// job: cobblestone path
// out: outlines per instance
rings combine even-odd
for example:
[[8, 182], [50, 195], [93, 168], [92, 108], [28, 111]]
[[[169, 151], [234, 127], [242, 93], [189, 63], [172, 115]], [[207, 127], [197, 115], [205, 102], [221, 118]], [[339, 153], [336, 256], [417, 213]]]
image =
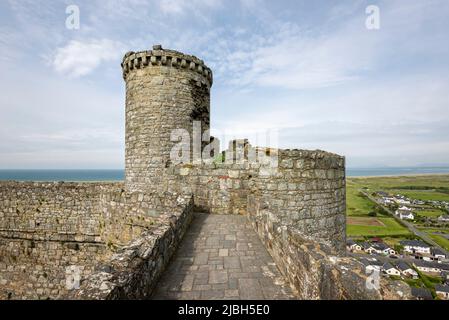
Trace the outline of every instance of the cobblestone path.
[[164, 274], [162, 276], [153, 295], [153, 299], [293, 299], [294, 295], [255, 232], [244, 216], [228, 215], [195, 214], [195, 217], [183, 240]]

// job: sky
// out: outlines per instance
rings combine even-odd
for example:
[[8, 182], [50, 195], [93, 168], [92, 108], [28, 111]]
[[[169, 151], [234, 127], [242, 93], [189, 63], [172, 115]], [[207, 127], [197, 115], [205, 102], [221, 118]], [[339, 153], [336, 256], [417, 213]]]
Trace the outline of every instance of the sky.
[[[121, 59], [126, 52], [150, 49], [155, 44], [199, 57], [214, 71], [214, 82], [211, 92], [211, 114], [212, 134], [221, 137], [249, 138], [270, 130], [277, 132], [279, 148], [321, 149], [346, 156], [347, 167], [449, 166], [449, 0], [332, 1], [210, 0], [74, 0], [66, 1], [32, 0], [12, 1], [2, 0], [0, 7], [0, 169], [120, 169], [124, 167], [124, 110], [125, 90], [120, 67]], [[71, 29], [66, 27], [68, 5], [77, 5], [80, 13], [80, 29]], [[365, 12], [369, 4], [379, 8], [379, 29], [367, 28], [366, 23], [372, 12]]]

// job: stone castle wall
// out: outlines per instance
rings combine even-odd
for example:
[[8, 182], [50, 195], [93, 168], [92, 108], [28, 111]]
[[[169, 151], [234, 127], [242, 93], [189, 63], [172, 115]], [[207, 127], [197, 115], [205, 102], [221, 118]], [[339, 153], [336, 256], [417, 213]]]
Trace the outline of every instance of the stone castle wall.
[[111, 258], [104, 262], [99, 269], [88, 276], [82, 283], [80, 289], [71, 292], [68, 298], [75, 299], [148, 299], [152, 293], [160, 276], [166, 267], [188, 228], [193, 216], [193, 195], [181, 195], [173, 194], [173, 203], [169, 206], [170, 210], [160, 214], [158, 222], [153, 224], [128, 244], [119, 249]]
[[109, 250], [102, 236], [105, 223], [101, 206], [103, 195], [115, 191], [122, 184], [99, 184], [12, 182], [0, 182], [0, 297], [5, 298], [59, 298], [68, 293], [65, 287], [66, 275], [66, 267], [73, 265], [79, 266], [85, 276], [93, 271], [94, 265], [109, 256]]
[[246, 160], [241, 163], [219, 163], [205, 164], [201, 166], [187, 165], [180, 165], [169, 169], [164, 188], [171, 190], [181, 190], [194, 193], [195, 205], [199, 210], [216, 214], [247, 214], [248, 199], [249, 195], [255, 195], [262, 206], [276, 212], [280, 219], [311, 240], [322, 242], [340, 252], [344, 252], [346, 240], [345, 175], [344, 157], [321, 151], [289, 150], [276, 150], [278, 167], [273, 167], [263, 162], [254, 162]]
[[185, 207], [189, 200], [178, 203], [178, 194], [149, 194], [124, 192], [124, 183], [58, 183], [36, 182], [0, 182], [0, 299], [26, 298], [30, 299], [61, 298], [66, 297], [71, 293], [66, 287], [67, 267], [76, 266], [81, 272], [82, 282], [101, 265], [106, 262], [119, 250], [148, 230], [161, 225], [171, 213]]
[[279, 169], [274, 173], [258, 174], [254, 180], [252, 196], [256, 197], [262, 208], [276, 213], [278, 219], [305, 238], [327, 245], [340, 253], [345, 253], [346, 235], [346, 213], [345, 174], [345, 161], [343, 157], [323, 151], [289, 150], [279, 150]]
[[80, 183], [12, 182], [0, 182], [0, 234], [4, 237], [34, 240], [46, 240], [100, 242], [101, 219], [102, 214], [101, 207], [102, 195], [121, 187], [121, 184], [107, 183], [88, 183], [84, 184]]
[[282, 273], [299, 295], [298, 299], [327, 300], [366, 300], [397, 299], [410, 299], [411, 295], [410, 289], [406, 284], [399, 281], [390, 281], [381, 277], [379, 289], [368, 288], [366, 284], [369, 280], [363, 265], [354, 258], [345, 257], [342, 253], [323, 243], [310, 240], [310, 237], [306, 237], [296, 229], [296, 225], [292, 224], [274, 209], [263, 206], [256, 195], [251, 195], [248, 204], [248, 218], [272, 257]]

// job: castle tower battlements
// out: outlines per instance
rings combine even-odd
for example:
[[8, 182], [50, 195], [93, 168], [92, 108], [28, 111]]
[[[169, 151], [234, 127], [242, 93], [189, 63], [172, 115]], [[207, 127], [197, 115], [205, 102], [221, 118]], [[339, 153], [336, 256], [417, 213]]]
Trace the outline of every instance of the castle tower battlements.
[[124, 57], [122, 63], [123, 76], [125, 80], [130, 71], [147, 67], [156, 66], [165, 66], [193, 71], [198, 74], [198, 80], [202, 85], [206, 85], [210, 88], [213, 82], [213, 74], [211, 69], [205, 65], [204, 61], [194, 56], [185, 54], [174, 50], [164, 49], [159, 45], [155, 45], [152, 50], [148, 50], [137, 52], [127, 52]]
[[179, 129], [188, 131], [191, 138], [193, 134], [193, 121], [200, 121], [202, 133], [210, 128], [210, 88], [213, 82], [212, 71], [198, 58], [172, 50], [163, 49], [160, 45], [155, 45], [151, 51], [130, 52], [125, 55], [122, 64], [123, 77], [126, 83], [126, 135], [125, 184], [128, 192], [147, 192], [161, 189], [164, 182], [165, 168], [170, 167], [170, 152], [176, 141], [172, 141], [172, 133]]

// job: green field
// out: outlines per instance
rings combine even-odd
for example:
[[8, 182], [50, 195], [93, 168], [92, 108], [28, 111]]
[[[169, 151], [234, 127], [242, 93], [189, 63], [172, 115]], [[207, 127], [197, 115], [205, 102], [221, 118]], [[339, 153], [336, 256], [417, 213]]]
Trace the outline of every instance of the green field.
[[436, 235], [432, 233], [428, 233], [431, 238], [438, 244], [442, 247], [447, 250], [449, 250], [449, 240], [439, 235]]
[[428, 210], [420, 210], [416, 211], [416, 215], [417, 214], [420, 216], [428, 217], [432, 217], [436, 218], [442, 215], [447, 214], [443, 211], [438, 209], [430, 209]]
[[[363, 237], [374, 236], [400, 238], [410, 236], [410, 232], [393, 218], [386, 214], [371, 201], [362, 195], [360, 189], [370, 194], [379, 191], [384, 191], [393, 194], [401, 194], [415, 199], [428, 200], [444, 200], [449, 201], [449, 175], [424, 175], [422, 176], [386, 177], [354, 178], [347, 178], [347, 214], [348, 218], [347, 231], [347, 235], [351, 237]], [[422, 211], [417, 211], [417, 215], [429, 217], [438, 217], [445, 212], [430, 207]], [[370, 220], [366, 220], [368, 225], [363, 225], [363, 219], [354, 224], [350, 219], [360, 218], [373, 216], [374, 211], [376, 219], [385, 225], [377, 225]], [[449, 244], [449, 240], [437, 235], [431, 235], [439, 244], [447, 248]]]
[[437, 232], [444, 233], [449, 233], [449, 228], [447, 228], [427, 227], [417, 226], [418, 229], [422, 231], [434, 233], [439, 233]]
[[362, 195], [360, 193], [359, 188], [360, 190], [363, 186], [348, 179], [347, 184], [346, 192], [347, 198], [347, 216], [368, 216], [369, 213], [378, 210], [377, 206], [371, 201]]
[[421, 191], [412, 191], [397, 189], [390, 189], [386, 191], [389, 192], [396, 194], [398, 193], [411, 198], [426, 201], [433, 201], [431, 200], [440, 201], [449, 201], [449, 194], [447, 193], [443, 193], [436, 191], [423, 190]]
[[392, 236], [407, 236], [411, 234], [406, 228], [402, 226], [397, 222], [396, 222], [394, 218], [387, 218], [383, 217], [381, 218], [375, 218], [384, 224], [384, 226], [362, 225], [355, 225], [347, 224], [347, 235], [351, 237], [370, 236], [377, 236], [381, 237]]
[[369, 188], [371, 192], [382, 190], [391, 194], [401, 194], [415, 199], [426, 200], [436, 200], [449, 201], [449, 175], [424, 175], [420, 176], [410, 176], [388, 177], [351, 178], [348, 179], [352, 185]]

